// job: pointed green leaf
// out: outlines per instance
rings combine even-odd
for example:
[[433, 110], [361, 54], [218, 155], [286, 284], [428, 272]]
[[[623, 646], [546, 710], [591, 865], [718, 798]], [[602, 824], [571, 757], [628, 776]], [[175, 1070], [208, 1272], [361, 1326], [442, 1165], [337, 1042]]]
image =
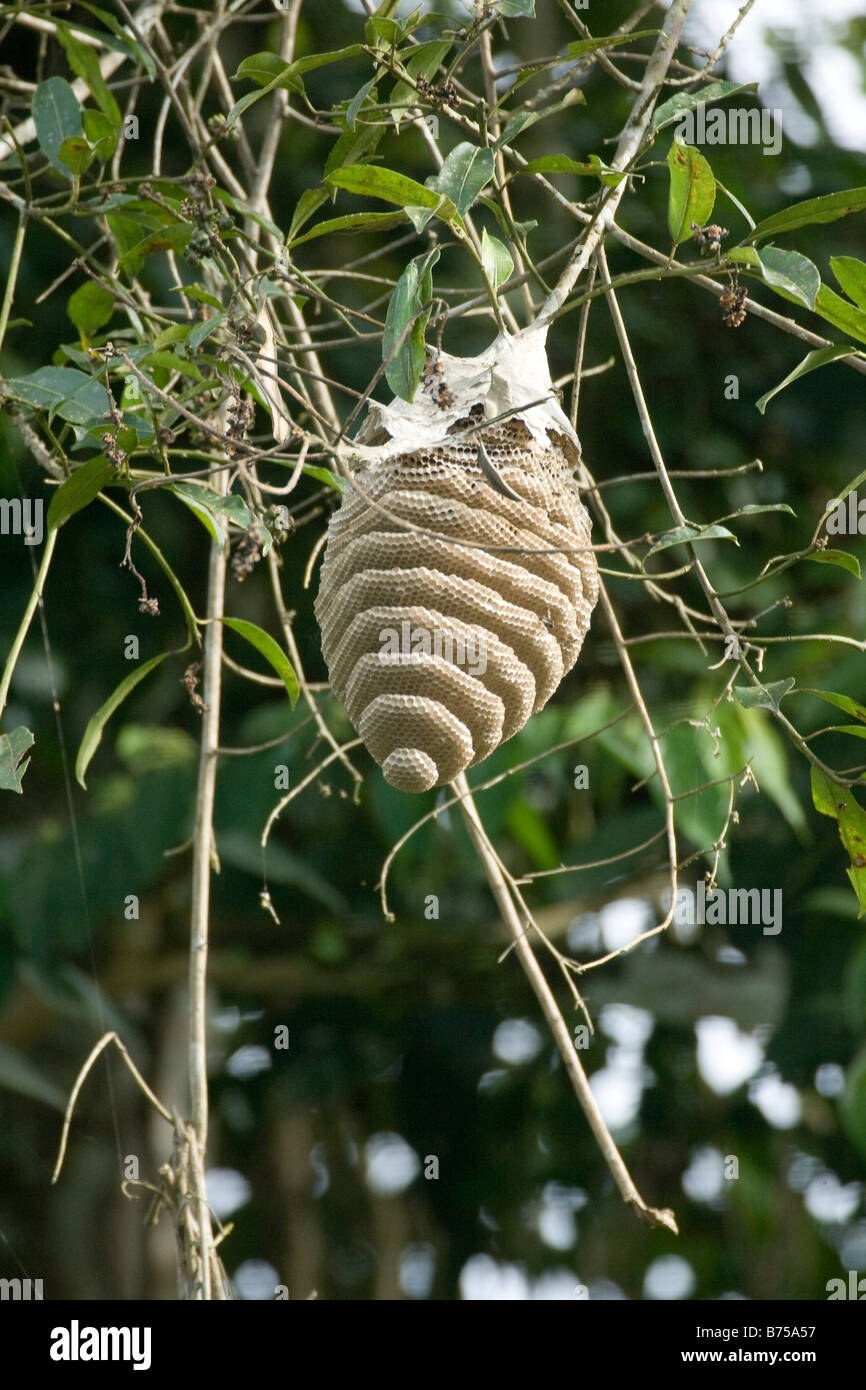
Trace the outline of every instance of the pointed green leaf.
[[830, 265], [832, 270], [845, 294], [861, 309], [866, 310], [866, 263], [854, 257], [844, 256], [830, 257]]
[[375, 89], [376, 77], [374, 76], [359, 89], [347, 107], [345, 119], [348, 129], [354, 132], [356, 119], [363, 104], [369, 95], [373, 103], [376, 99], [376, 93]]
[[675, 528], [664, 534], [662, 538], [651, 547], [645, 558], [675, 545], [713, 539], [730, 539], [738, 543], [733, 533], [723, 526], [711, 524], [704, 527], [685, 525]]
[[140, 682], [172, 653], [165, 652], [136, 667], [116, 688], [109, 697], [90, 719], [85, 730], [76, 760], [75, 769], [76, 778], [80, 785], [86, 789], [85, 775], [90, 762], [101, 741], [104, 728], [114, 712]]
[[567, 48], [567, 57], [571, 59], [580, 57], [626, 43], [631, 43], [637, 40], [648, 37], [657, 37], [659, 30], [642, 30], [619, 35], [579, 40], [569, 44]]
[[450, 152], [438, 174], [426, 180], [426, 186], [449, 198], [461, 215], [465, 215], [474, 203], [479, 193], [492, 179], [494, 171], [494, 155], [491, 149], [478, 147], [469, 142], [461, 142]]
[[670, 179], [668, 211], [668, 227], [673, 243], [677, 245], [691, 235], [691, 222], [703, 227], [712, 213], [715, 197], [715, 181], [710, 165], [697, 148], [674, 140], [667, 157]]
[[756, 241], [806, 225], [831, 222], [866, 208], [866, 186], [807, 200], [793, 205], [759, 222], [747, 240]]
[[97, 455], [79, 467], [53, 494], [47, 513], [47, 530], [58, 529], [75, 514], [93, 501], [102, 489], [117, 478], [117, 468], [103, 455]]
[[7, 734], [0, 734], [0, 790], [10, 790], [19, 794], [23, 793], [22, 781], [30, 762], [29, 758], [22, 762], [24, 755], [35, 743], [34, 734], [24, 726], [19, 726]]
[[494, 289], [506, 282], [513, 271], [514, 263], [511, 255], [507, 247], [495, 237], [489, 236], [486, 228], [482, 230], [481, 251], [481, 259], [487, 277]]
[[395, 171], [378, 166], [356, 164], [335, 170], [327, 176], [325, 183], [362, 196], [375, 197], [405, 207], [414, 206], [428, 209], [443, 220], [463, 228], [463, 221], [451, 198], [408, 177]]
[[593, 176], [599, 178], [602, 183], [608, 186], [615, 186], [626, 177], [625, 173], [614, 170], [600, 160], [598, 156], [593, 154], [585, 161], [576, 161], [563, 154], [557, 154], [539, 157], [527, 163], [519, 172], [526, 174], [538, 173], [564, 173]]
[[191, 349], [196, 352], [201, 345], [223, 322], [227, 316], [226, 312], [221, 311], [212, 315], [208, 318], [195, 324], [189, 335], [188, 341]]
[[295, 672], [286, 655], [278, 644], [269, 634], [252, 622], [235, 618], [223, 618], [223, 623], [243, 637], [265, 658], [277, 674], [283, 681], [292, 705], [296, 703], [299, 693], [299, 686]]
[[356, 233], [372, 229], [385, 230], [397, 225], [404, 220], [405, 213], [402, 211], [389, 213], [364, 213], [350, 214], [320, 222], [307, 232], [290, 240], [288, 245], [291, 249], [315, 238], [333, 233]]
[[853, 338], [866, 343], [866, 310], [838, 296], [827, 286], [822, 284], [816, 296], [814, 309], [820, 316]]
[[82, 121], [80, 107], [70, 84], [60, 77], [52, 77], [38, 85], [33, 96], [31, 110], [40, 147], [55, 169], [68, 178], [71, 170], [59, 158], [60, 147], [67, 138], [82, 135]]
[[586, 104], [586, 98], [581, 88], [572, 87], [560, 101], [537, 110], [519, 111], [509, 118], [504, 128], [492, 147], [496, 149], [512, 144], [520, 133], [534, 124], [576, 104]]
[[851, 349], [847, 346], [840, 345], [811, 351], [802, 360], [777, 386], [758, 399], [756, 403], [758, 410], [763, 414], [769, 401], [776, 395], [797, 379], [825, 365], [851, 355]]
[[70, 68], [80, 78], [84, 81], [101, 112], [115, 129], [119, 129], [122, 124], [122, 115], [119, 107], [107, 85], [101, 71], [97, 52], [74, 35], [64, 23], [57, 23], [57, 36], [66, 53]]
[[244, 97], [233, 106], [226, 119], [228, 125], [232, 126], [240, 115], [253, 104], [272, 91], [282, 89], [300, 92], [304, 91], [303, 74], [311, 70], [363, 53], [362, 45], [354, 44], [338, 50], [314, 53], [288, 63], [273, 52], [267, 51], [248, 56], [240, 64], [232, 80], [247, 78], [257, 83], [261, 89]]
[[652, 124], [655, 130], [660, 130], [679, 118], [684, 111], [694, 110], [701, 105], [722, 100], [740, 91], [757, 91], [757, 82], [741, 84], [730, 81], [714, 81], [693, 92], [680, 92], [657, 107], [653, 115]]
[[55, 415], [73, 424], [88, 424], [94, 421], [101, 422], [112, 405], [112, 399], [100, 381], [76, 369], [51, 366], [40, 368], [24, 377], [11, 380], [7, 383], [15, 398], [33, 406], [48, 409], [50, 419]]
[[439, 256], [438, 248], [410, 261], [399, 279], [389, 302], [383, 337], [383, 357], [386, 380], [396, 395], [411, 403], [417, 388], [426, 357], [425, 331], [430, 312], [429, 303], [432, 296], [432, 268]]
[[842, 710], [846, 713], [866, 724], [866, 707], [849, 697], [835, 692], [809, 688], [801, 688], [803, 693], [816, 696]]
[[847, 552], [836, 550], [814, 551], [804, 558], [814, 562], [832, 565], [843, 569], [854, 575], [859, 581], [861, 577], [861, 570], [859, 562], [855, 556]]
[[94, 281], [89, 280], [73, 292], [67, 303], [68, 316], [84, 338], [90, 338], [103, 326], [110, 321], [114, 310], [114, 295], [110, 290]]
[[785, 291], [787, 295], [811, 309], [815, 308], [815, 299], [821, 285], [819, 270], [811, 260], [797, 252], [779, 249], [773, 246], [758, 250], [758, 259], [764, 280], [774, 288]]

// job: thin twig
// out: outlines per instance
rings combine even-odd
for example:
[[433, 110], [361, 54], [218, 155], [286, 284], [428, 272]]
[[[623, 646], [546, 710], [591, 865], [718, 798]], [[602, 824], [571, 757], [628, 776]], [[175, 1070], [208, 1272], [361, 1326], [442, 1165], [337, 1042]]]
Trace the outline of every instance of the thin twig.
[[640, 1217], [651, 1225], [663, 1227], [677, 1234], [678, 1230], [674, 1213], [669, 1209], [657, 1209], [647, 1205], [636, 1188], [602, 1115], [560, 1009], [534, 954], [498, 863], [496, 854], [486, 834], [465, 775], [461, 773], [453, 783], [474, 848], [484, 869], [504, 922], [512, 936], [523, 969], [538, 1000], [557, 1045], [571, 1083], [623, 1200], [632, 1206]]

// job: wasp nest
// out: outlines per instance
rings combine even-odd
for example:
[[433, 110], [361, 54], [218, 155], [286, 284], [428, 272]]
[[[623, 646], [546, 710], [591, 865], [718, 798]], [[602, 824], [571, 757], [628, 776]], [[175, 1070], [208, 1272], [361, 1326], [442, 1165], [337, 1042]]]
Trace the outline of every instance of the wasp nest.
[[598, 595], [598, 572], [590, 541], [590, 523], [572, 476], [580, 455], [576, 435], [553, 397], [541, 333], [500, 337], [480, 358], [460, 359], [441, 354], [434, 370], [426, 373], [413, 404], [373, 405], [351, 457], [356, 482], [331, 520], [316, 609], [331, 686], [390, 785], [416, 794], [444, 783], [483, 759], [545, 705], [577, 659]]

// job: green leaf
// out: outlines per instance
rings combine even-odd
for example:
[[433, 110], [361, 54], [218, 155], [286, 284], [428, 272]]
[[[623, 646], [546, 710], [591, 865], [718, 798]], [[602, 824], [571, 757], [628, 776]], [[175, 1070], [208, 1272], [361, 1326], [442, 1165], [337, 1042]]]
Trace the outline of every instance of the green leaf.
[[[154, 342], [154, 347], [157, 351], [177, 343], [185, 351], [186, 341], [194, 325], [188, 322], [171, 325], [158, 334]], [[139, 359], [139, 363], [151, 361], [149, 353]]]
[[286, 655], [278, 644], [269, 634], [252, 622], [235, 618], [222, 618], [223, 623], [243, 637], [265, 658], [277, 674], [283, 680], [292, 706], [296, 703], [299, 693], [299, 686], [295, 672]]
[[680, 117], [682, 112], [695, 109], [702, 104], [720, 101], [738, 92], [747, 90], [757, 91], [757, 82], [741, 84], [730, 81], [715, 81], [693, 92], [680, 92], [657, 107], [652, 118], [652, 126], [657, 132]]
[[109, 394], [100, 381], [76, 369], [51, 366], [40, 368], [24, 377], [10, 380], [7, 384], [17, 399], [36, 407], [49, 409], [49, 420], [56, 415], [72, 424], [88, 424], [94, 421], [101, 422], [113, 403]]
[[430, 312], [429, 302], [432, 296], [432, 268], [439, 256], [438, 248], [410, 261], [400, 277], [391, 296], [386, 316], [382, 349], [386, 380], [395, 394], [410, 402], [414, 398], [426, 357], [425, 331]]
[[496, 7], [503, 18], [535, 18], [534, 0], [497, 0]]
[[866, 310], [840, 297], [822, 283], [815, 300], [814, 309], [823, 318], [853, 338], [866, 343]]
[[855, 304], [862, 309], [866, 310], [866, 263], [854, 257], [844, 256], [830, 257], [830, 266], [842, 289]]
[[327, 201], [329, 193], [323, 188], [306, 189], [296, 204], [288, 234], [288, 241], [292, 241], [303, 226], [321, 205]]
[[157, 348], [148, 354], [145, 360], [147, 365], [151, 367], [161, 367], [172, 372], [178, 372], [197, 381], [203, 380], [202, 374], [195, 363], [188, 361], [171, 351]]
[[119, 257], [119, 264], [132, 274], [138, 274], [147, 255], [171, 249], [178, 250], [186, 246], [192, 234], [192, 229], [188, 224], [177, 222], [170, 225], [158, 228], [141, 238]]
[[783, 512], [796, 516], [795, 510], [788, 504], [776, 503], [774, 504], [746, 504], [737, 510], [718, 519], [722, 521], [752, 514], [770, 512]]
[[314, 465], [304, 465], [304, 474], [332, 488], [342, 495], [348, 490], [349, 485], [347, 481], [327, 468]]
[[355, 95], [347, 108], [345, 118], [347, 128], [351, 131], [355, 131], [355, 123], [360, 110], [368, 95], [373, 103], [376, 99], [376, 92], [375, 87], [376, 75], [362, 86]]
[[675, 246], [690, 236], [692, 221], [701, 227], [710, 219], [715, 199], [715, 181], [710, 165], [697, 148], [674, 141], [667, 155], [667, 162], [670, 173], [670, 182], [668, 212], [668, 227]]
[[838, 693], [811, 688], [801, 687], [801, 693], [809, 694], [818, 697], [826, 702], [831, 704], [853, 717], [866, 724], [866, 707], [849, 697]]
[[576, 104], [586, 104], [586, 98], [582, 89], [574, 87], [570, 89], [560, 101], [538, 110], [520, 111], [510, 117], [500, 135], [492, 148], [498, 149], [506, 145], [510, 145], [523, 130], [544, 119]]
[[463, 222], [456, 207], [450, 198], [395, 171], [378, 166], [356, 164], [335, 170], [327, 176], [326, 183], [362, 196], [376, 197], [406, 208], [413, 206], [429, 209], [440, 218], [457, 226], [462, 230]]
[[89, 280], [73, 292], [67, 303], [67, 314], [84, 339], [92, 337], [103, 326], [110, 321], [114, 310], [114, 295], [110, 290], [94, 281]]
[[758, 251], [757, 256], [763, 278], [772, 288], [786, 292], [784, 297], [789, 297], [811, 309], [815, 308], [815, 300], [821, 285], [819, 270], [811, 260], [797, 252], [768, 247]]
[[163, 662], [171, 653], [165, 652], [136, 667], [116, 688], [105, 702], [88, 721], [76, 759], [75, 770], [76, 779], [81, 786], [86, 789], [85, 775], [90, 762], [100, 743], [105, 726], [115, 711], [131, 692], [152, 670]]
[[712, 539], [731, 539], [737, 544], [737, 540], [733, 533], [723, 526], [711, 524], [703, 527], [684, 525], [665, 533], [661, 539], [653, 545], [647, 553], [646, 559], [658, 552], [679, 544], [688, 543]]
[[59, 159], [70, 173], [75, 176], [83, 174], [95, 158], [95, 153], [91, 148], [87, 140], [82, 136], [71, 136], [62, 142], [59, 152]]
[[597, 155], [591, 155], [587, 161], [576, 161], [563, 154], [554, 154], [540, 157], [529, 162], [519, 172], [526, 174], [538, 173], [564, 173], [595, 176], [606, 186], [616, 186], [627, 174], [615, 170], [601, 161]]
[[22, 781], [30, 762], [29, 758], [21, 764], [24, 754], [35, 744], [35, 738], [32, 732], [24, 726], [19, 726], [7, 734], [0, 734], [0, 790], [10, 790], [19, 794], [23, 793]]
[[747, 240], [756, 241], [806, 225], [831, 222], [866, 208], [866, 187], [859, 187], [854, 189], [810, 199], [793, 205], [759, 222]]
[[84, 133], [93, 151], [94, 157], [101, 162], [109, 160], [117, 148], [118, 138], [118, 133], [109, 120], [102, 111], [92, 108], [86, 108], [82, 113], [82, 117]]
[[225, 526], [214, 505], [218, 496], [208, 488], [192, 483], [178, 483], [170, 486], [166, 489], [179, 498], [205, 526], [215, 543], [220, 546], [224, 545], [226, 537]]
[[76, 24], [76, 28], [93, 36], [106, 48], [122, 54], [143, 67], [151, 79], [156, 78], [156, 69], [152, 58], [147, 49], [140, 46], [130, 34], [125, 33], [119, 22], [111, 13], [84, 0], [80, 0], [81, 7], [99, 19], [111, 33], [108, 34]]
[[218, 298], [204, 289], [200, 283], [172, 286], [172, 291], [180, 293], [194, 301], [206, 304], [220, 312], [223, 306]]
[[406, 215], [402, 212], [378, 213], [371, 212], [345, 215], [318, 223], [308, 232], [289, 241], [289, 247], [293, 248], [315, 238], [333, 233], [355, 233], [371, 229], [384, 230], [399, 224]]
[[102, 113], [116, 131], [122, 124], [122, 114], [102, 75], [96, 51], [74, 35], [64, 23], [57, 23], [57, 36], [66, 53], [70, 68], [80, 78], [84, 81]]
[[58, 529], [75, 514], [93, 501], [101, 490], [110, 483], [117, 480], [117, 468], [103, 455], [97, 455], [79, 467], [53, 494], [47, 513], [47, 530]]
[[465, 215], [474, 203], [479, 193], [492, 179], [494, 171], [494, 155], [491, 149], [478, 147], [469, 142], [461, 142], [450, 152], [438, 174], [426, 180], [426, 186], [450, 199], [461, 215]]
[[839, 345], [810, 351], [794, 369], [774, 388], [758, 399], [756, 403], [758, 410], [763, 414], [769, 401], [791, 383], [822, 366], [851, 355], [851, 348], [845, 345]]
[[507, 281], [513, 270], [514, 264], [511, 254], [505, 245], [495, 237], [489, 236], [486, 228], [482, 230], [481, 251], [482, 264], [486, 275], [495, 290], [501, 285]]
[[227, 317], [226, 313], [222, 311], [213, 315], [209, 318], [196, 323], [189, 335], [188, 341], [191, 349], [196, 352], [201, 345], [223, 322]]
[[818, 811], [837, 820], [842, 843], [851, 861], [847, 874], [857, 896], [861, 917], [866, 909], [866, 813], [857, 801], [851, 789], [834, 783], [818, 768], [812, 766], [810, 770], [813, 802]]
[[855, 556], [847, 552], [836, 550], [825, 550], [811, 553], [805, 558], [813, 562], [832, 565], [843, 569], [854, 575], [859, 581], [861, 577], [861, 570], [859, 562]]
[[31, 110], [40, 147], [55, 169], [67, 178], [71, 171], [59, 158], [60, 147], [67, 138], [82, 135], [82, 121], [80, 107], [70, 84], [60, 77], [52, 77], [38, 85], [33, 96]]
[[739, 199], [716, 177], [716, 183], [717, 193], [721, 193], [728, 198], [741, 214], [751, 230], [755, 228], [755, 223], [747, 209]]
[[832, 732], [840, 732], [851, 736], [855, 736], [866, 740], [866, 728], [862, 725], [838, 725], [832, 727]]
[[733, 686], [733, 696], [744, 709], [758, 708], [766, 708], [778, 711], [781, 701], [796, 685], [796, 677], [790, 677], [758, 687], [748, 686]]
[[570, 43], [567, 48], [567, 57], [571, 59], [578, 58], [602, 50], [647, 37], [657, 37], [659, 30], [643, 30], [619, 35], [615, 35], [599, 38], [584, 39]]
[[[388, 128], [385, 123], [375, 124], [364, 124], [354, 130], [345, 130], [332, 148], [325, 162], [324, 171], [325, 176], [329, 175], [333, 170], [357, 163], [364, 157], [370, 156], [375, 150]], [[328, 196], [328, 192], [324, 188], [309, 190], [303, 194], [298, 204], [299, 209], [303, 206], [308, 195], [321, 194], [320, 202]], [[292, 234], [297, 229], [293, 219]], [[332, 201], [335, 195], [333, 188], [330, 192]]]
[[279, 81], [289, 75], [288, 83], [284, 81], [283, 85], [293, 85], [295, 90], [301, 90], [303, 84], [295, 80], [292, 74], [293, 63], [282, 58], [275, 52], [268, 50], [249, 55], [242, 60], [233, 76], [232, 81], [247, 79], [253, 81], [260, 87], [269, 87], [272, 82]]
[[303, 73], [363, 53], [362, 45], [354, 44], [338, 50], [315, 53], [288, 63], [271, 51], [257, 53], [242, 60], [232, 80], [249, 79], [259, 84], [260, 90], [244, 97], [233, 106], [227, 117], [227, 125], [232, 126], [240, 114], [271, 91], [281, 89], [304, 92]]

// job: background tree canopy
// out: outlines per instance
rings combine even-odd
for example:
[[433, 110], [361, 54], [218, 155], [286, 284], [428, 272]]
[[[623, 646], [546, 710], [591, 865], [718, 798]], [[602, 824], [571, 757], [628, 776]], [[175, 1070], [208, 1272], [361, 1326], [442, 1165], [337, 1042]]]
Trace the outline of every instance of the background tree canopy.
[[[219, 1251], [237, 1296], [308, 1298], [825, 1298], [828, 1280], [866, 1269], [866, 965], [862, 782], [864, 601], [859, 513], [866, 330], [863, 159], [826, 87], [827, 55], [853, 92], [864, 80], [866, 21], [847, 15], [771, 28], [772, 6], [748, 6], [728, 52], [714, 5], [698, 5], [653, 91], [646, 76], [689, 6], [535, 0], [407, 5], [253, 0], [249, 5], [45, 6], [30, 14], [0, 5], [0, 261], [11, 270], [0, 314], [0, 495], [2, 499], [0, 950], [0, 1276], [43, 1278], [46, 1298], [176, 1297], [172, 1220], [146, 1221], [172, 1136], [114, 1052], [106, 1052], [81, 1090], [60, 1182], [50, 1185], [66, 1098], [93, 1044], [114, 1028], [162, 1104], [188, 1114], [189, 914], [209, 859], [201, 820], [202, 692], [220, 692], [208, 983], [208, 1196], [216, 1217], [234, 1224]], [[365, 402], [412, 394], [438, 347], [465, 358], [553, 304], [548, 347], [552, 377], [581, 437], [585, 493], [606, 592], [577, 665], [549, 705], [469, 776], [485, 829], [554, 949], [587, 966], [667, 920], [670, 926], [575, 978], [596, 1030], [576, 1043], [600, 1108], [646, 1202], [675, 1210], [680, 1233], [639, 1223], [620, 1198], [522, 972], [452, 794], [402, 795], [388, 786], [329, 690], [313, 608], [321, 543]], [[780, 923], [674, 920], [668, 830], [680, 889], [781, 891]], [[709, 108], [757, 114], [740, 128], [780, 135], [779, 147], [697, 138]], [[221, 564], [226, 565], [222, 668], [199, 670]], [[531, 936], [570, 1029], [582, 1025], [554, 956]], [[44, 505], [39, 545], [16, 533], [15, 498]], [[270, 372], [277, 352], [283, 432]]]

